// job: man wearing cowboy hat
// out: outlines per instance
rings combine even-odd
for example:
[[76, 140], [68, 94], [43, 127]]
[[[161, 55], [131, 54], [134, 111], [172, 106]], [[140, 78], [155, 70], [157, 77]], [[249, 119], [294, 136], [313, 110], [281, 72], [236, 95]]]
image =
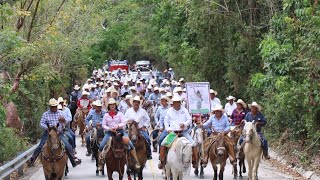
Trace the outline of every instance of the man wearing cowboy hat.
[[148, 99], [149, 97], [152, 93], [152, 86], [148, 85], [147, 87], [147, 91], [145, 93], [145, 99]]
[[50, 125], [50, 127], [57, 126], [59, 137], [64, 144], [67, 151], [67, 154], [72, 165], [74, 167], [81, 163], [81, 160], [76, 157], [72, 147], [67, 140], [64, 135], [63, 126], [66, 122], [66, 120], [63, 114], [58, 108], [59, 103], [56, 99], [52, 98], [53, 99], [50, 99], [48, 104], [49, 106], [49, 110], [45, 112], [44, 113], [40, 121], [40, 126], [44, 131], [44, 132], [41, 138], [39, 145], [34, 152], [31, 158], [28, 162], [29, 166], [33, 166], [36, 159], [40, 153], [47, 140], [49, 135], [48, 129]]
[[72, 145], [73, 149], [75, 149], [75, 135], [73, 131], [71, 130], [70, 126], [72, 118], [71, 112], [69, 108], [67, 107], [66, 106], [66, 100], [65, 100], [61, 97], [59, 97], [58, 100], [59, 105], [58, 108], [63, 113], [66, 120], [66, 126], [64, 128], [65, 134], [67, 137], [71, 145]]
[[130, 91], [128, 82], [124, 82], [123, 85], [123, 86], [120, 91], [122, 95], [127, 92], [128, 94]]
[[125, 114], [125, 113], [129, 106], [128, 107], [127, 101], [129, 101], [131, 97], [131, 95], [128, 95], [127, 91], [126, 93], [125, 93], [120, 97], [124, 98], [120, 101], [118, 108], [118, 110]]
[[221, 105], [221, 103], [220, 99], [216, 97], [218, 93], [212, 89], [210, 89], [210, 94], [211, 108], [213, 108], [217, 105]]
[[[257, 133], [259, 134], [263, 151], [263, 154], [266, 159], [270, 159], [270, 157], [268, 153], [268, 143], [265, 136], [264, 135], [261, 131], [262, 126], [265, 126], [267, 123], [266, 119], [262, 113], [261, 112], [262, 108], [258, 103], [254, 102], [253, 103], [248, 105], [251, 110], [251, 111], [246, 114], [245, 118], [244, 118], [246, 122], [254, 122], [254, 123], [256, 126]], [[238, 147], [242, 147], [244, 137], [242, 135], [239, 139], [239, 142]]]
[[96, 86], [97, 85], [93, 84], [92, 83], [91, 88], [89, 92], [90, 93], [89, 98], [90, 99], [94, 101], [100, 98], [99, 96], [99, 92], [96, 88]]
[[225, 104], [225, 110], [228, 117], [230, 117], [232, 114], [233, 111], [235, 111], [233, 110], [237, 108], [236, 104], [234, 102], [236, 98], [232, 96], [229, 96], [225, 99], [229, 101]]
[[227, 134], [229, 133], [230, 129], [230, 125], [229, 120], [227, 116], [223, 114], [224, 112], [222, 105], [217, 105], [217, 106], [213, 108], [213, 111], [214, 115], [209, 118], [209, 120], [202, 125], [200, 123], [199, 127], [206, 128], [211, 127], [212, 131], [211, 138], [207, 138], [204, 142], [203, 145], [205, 150], [204, 153], [203, 157], [203, 162], [202, 162], [204, 167], [207, 165], [208, 161], [208, 151], [206, 150], [211, 149], [208, 147], [212, 144], [212, 140], [214, 141], [219, 133], [224, 133], [224, 138], [228, 147], [229, 148], [227, 148], [230, 160], [233, 165], [236, 165], [236, 161], [234, 147], [233, 143], [229, 138]]
[[92, 128], [95, 128], [101, 126], [104, 114], [105, 114], [105, 111], [102, 110], [102, 104], [100, 100], [96, 100], [95, 103], [96, 108], [95, 109], [94, 111], [90, 111], [90, 112], [86, 118], [85, 120], [86, 126], [86, 132], [90, 131], [86, 136], [86, 143], [87, 151], [86, 156], [90, 156], [92, 152], [91, 149], [90, 144], [90, 140], [91, 132]]
[[[157, 125], [160, 128], [160, 132], [162, 132], [159, 139], [159, 146], [163, 140], [167, 135], [168, 134], [166, 130], [164, 128], [164, 121], [165, 113], [169, 108], [170, 107], [169, 104], [171, 101], [172, 100], [168, 97], [164, 95], [163, 95], [160, 100], [161, 106], [159, 106], [154, 117]], [[155, 151], [153, 152], [156, 152], [156, 148]]]
[[[174, 96], [172, 99], [173, 105], [172, 103], [172, 107], [167, 110], [164, 120], [165, 129], [169, 132], [174, 132], [178, 131], [181, 132], [181, 135], [188, 139], [192, 145], [192, 163], [194, 168], [198, 167], [197, 166], [198, 153], [198, 149], [195, 142], [192, 137], [189, 133], [188, 130], [192, 123], [192, 119], [187, 109], [181, 106], [181, 98], [178, 96]], [[161, 161], [158, 165], [158, 169], [162, 169], [165, 164], [166, 153], [167, 149], [164, 145], [164, 141], [162, 141], [160, 149], [160, 161]]]
[[127, 123], [131, 123], [135, 120], [138, 124], [138, 128], [141, 129], [140, 131], [143, 137], [146, 139], [147, 143], [147, 157], [149, 160], [152, 159], [151, 149], [150, 146], [151, 144], [149, 134], [148, 135], [147, 129], [150, 125], [150, 118], [148, 114], [144, 109], [140, 107], [141, 103], [141, 100], [139, 96], [135, 96], [134, 98], [130, 100], [133, 107], [128, 109], [125, 114], [125, 116]]
[[78, 110], [87, 110], [89, 111], [91, 107], [90, 102], [89, 98], [88, 100], [88, 95], [90, 95], [90, 93], [86, 91], [83, 91], [82, 94], [81, 98], [78, 100], [77, 104]]
[[70, 97], [70, 102], [75, 101], [73, 102], [77, 102], [78, 98], [79, 100], [81, 96], [80, 90], [79, 92], [80, 88], [78, 85], [75, 85], [73, 89], [75, 90], [71, 92]]
[[159, 92], [159, 88], [158, 87], [154, 87], [154, 92], [149, 96], [148, 101], [152, 101], [156, 104], [159, 104], [160, 102], [160, 96], [161, 96]]

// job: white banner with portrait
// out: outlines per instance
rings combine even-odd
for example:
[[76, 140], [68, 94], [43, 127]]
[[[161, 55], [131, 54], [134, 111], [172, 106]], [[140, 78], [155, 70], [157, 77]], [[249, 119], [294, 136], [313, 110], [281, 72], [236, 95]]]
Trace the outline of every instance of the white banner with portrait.
[[210, 108], [211, 110], [210, 104], [211, 106], [210, 100], [210, 96], [209, 89], [210, 91], [210, 86], [209, 82], [190, 82], [186, 83], [186, 87], [187, 99], [188, 109], [191, 114], [206, 114], [210, 113]]

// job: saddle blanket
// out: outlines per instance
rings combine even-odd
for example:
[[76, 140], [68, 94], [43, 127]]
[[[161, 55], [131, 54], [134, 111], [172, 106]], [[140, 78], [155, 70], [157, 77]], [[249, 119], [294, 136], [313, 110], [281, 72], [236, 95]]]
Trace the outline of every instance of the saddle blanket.
[[164, 142], [164, 146], [167, 146], [165, 147], [170, 148], [172, 144], [177, 137], [177, 135], [175, 133], [171, 132], [165, 137]]

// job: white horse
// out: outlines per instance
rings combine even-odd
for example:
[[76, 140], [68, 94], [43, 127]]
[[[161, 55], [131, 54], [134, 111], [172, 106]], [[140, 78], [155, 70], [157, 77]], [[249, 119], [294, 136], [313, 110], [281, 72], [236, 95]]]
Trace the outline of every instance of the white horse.
[[[197, 145], [197, 146], [199, 149], [199, 158], [197, 163], [200, 168], [200, 179], [204, 179], [204, 172], [203, 170], [204, 168], [202, 164], [201, 159], [203, 152], [203, 142], [206, 137], [206, 133], [208, 133], [201, 128], [197, 128], [196, 130], [193, 129], [191, 133], [191, 135], [193, 138], [193, 139]], [[198, 176], [199, 175], [199, 171], [197, 167], [194, 171], [194, 174]]]
[[258, 174], [257, 174], [261, 156], [262, 152], [261, 143], [260, 138], [257, 132], [254, 122], [246, 122], [244, 127], [245, 139], [245, 143], [243, 149], [245, 156], [246, 162], [247, 160], [249, 170], [248, 171], [248, 179], [251, 180], [257, 180], [258, 178]]
[[185, 137], [181, 137], [179, 138], [178, 138], [173, 142], [171, 147], [168, 152], [167, 157], [167, 162], [165, 166], [166, 178], [168, 180], [170, 180], [172, 173], [173, 180], [182, 180], [189, 179], [191, 165], [192, 157], [192, 145], [189, 140], [188, 141]]

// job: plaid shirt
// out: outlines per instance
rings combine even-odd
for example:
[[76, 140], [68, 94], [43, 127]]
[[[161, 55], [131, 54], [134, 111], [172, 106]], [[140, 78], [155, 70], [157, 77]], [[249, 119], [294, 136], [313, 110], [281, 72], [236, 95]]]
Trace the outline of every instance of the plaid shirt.
[[49, 124], [50, 127], [55, 126], [59, 123], [58, 132], [62, 132], [63, 128], [65, 125], [65, 123], [60, 123], [58, 119], [60, 118], [58, 117], [64, 117], [66, 119], [63, 114], [62, 111], [58, 110], [57, 112], [53, 112], [49, 110], [42, 115], [42, 117], [40, 123], [40, 127], [46, 130], [48, 130], [48, 128], [47, 124]]
[[247, 112], [245, 111], [238, 112], [238, 111], [236, 108], [232, 113], [231, 117], [230, 118], [232, 119], [232, 123], [230, 124], [235, 125], [240, 125], [240, 124], [245, 117]]

